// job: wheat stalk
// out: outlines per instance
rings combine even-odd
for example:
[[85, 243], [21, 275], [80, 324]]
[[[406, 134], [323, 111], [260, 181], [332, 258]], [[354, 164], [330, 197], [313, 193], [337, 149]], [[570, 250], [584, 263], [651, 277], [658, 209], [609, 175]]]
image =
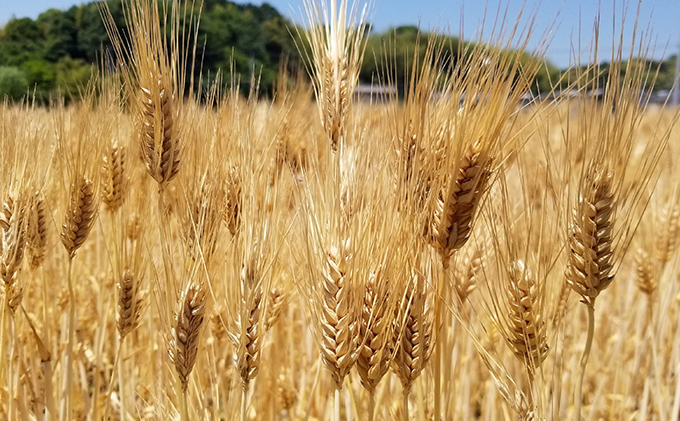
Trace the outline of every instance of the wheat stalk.
[[235, 166], [230, 168], [227, 179], [226, 186], [225, 201], [226, 199], [224, 218], [231, 234], [235, 236], [239, 229], [241, 222], [242, 194], [242, 185], [239, 168]]
[[365, 28], [366, 7], [362, 11], [360, 16], [356, 3], [350, 8], [347, 0], [321, 0], [304, 0], [304, 8], [310, 28], [304, 35], [309, 43], [311, 50], [311, 56], [305, 51], [317, 101], [322, 125], [332, 151], [337, 152], [344, 139], [354, 91], [363, 59], [367, 39]]
[[195, 48], [190, 55], [188, 38], [194, 28], [192, 4], [182, 4], [176, 0], [160, 5], [159, 1], [130, 0], [125, 6], [125, 19], [130, 31], [128, 38], [120, 34], [117, 24], [106, 3], [99, 4], [105, 27], [113, 45], [118, 61], [131, 63], [122, 74], [136, 101], [140, 148], [142, 157], [149, 174], [158, 183], [160, 191], [164, 191], [167, 186], [179, 173], [185, 133], [179, 127], [186, 76], [191, 76], [188, 85], [190, 98], [193, 93], [193, 65], [187, 61], [195, 58]]
[[580, 295], [588, 311], [588, 329], [586, 343], [580, 364], [580, 379], [576, 393], [576, 416], [579, 420], [581, 416], [582, 383], [594, 334], [594, 302], [597, 297], [613, 280], [613, 249], [612, 218], [616, 203], [612, 184], [613, 174], [602, 167], [593, 167], [587, 175], [578, 199], [577, 206], [573, 209], [569, 240], [570, 250], [566, 273], [566, 280], [572, 289]]
[[237, 323], [237, 332], [234, 338], [237, 348], [235, 358], [236, 367], [240, 375], [243, 393], [242, 400], [242, 417], [247, 405], [247, 398], [250, 382], [259, 374], [264, 331], [262, 329], [265, 322], [264, 318], [266, 313], [263, 290], [262, 256], [259, 246], [259, 242], [254, 242], [250, 248], [252, 254], [243, 256], [244, 262], [241, 268], [239, 280], [239, 289], [240, 293], [239, 312]]

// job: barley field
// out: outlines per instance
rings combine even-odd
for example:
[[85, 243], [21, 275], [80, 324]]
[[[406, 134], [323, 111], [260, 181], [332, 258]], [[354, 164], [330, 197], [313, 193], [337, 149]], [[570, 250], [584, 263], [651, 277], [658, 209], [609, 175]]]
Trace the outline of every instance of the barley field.
[[0, 420], [680, 420], [680, 186], [678, 108], [649, 102], [643, 91], [653, 83], [656, 70], [648, 59], [651, 35], [639, 30], [630, 44], [616, 45], [606, 73], [595, 48], [582, 60], [593, 64], [573, 68], [567, 96], [558, 92], [524, 101], [542, 61], [523, 61], [534, 24], [501, 14], [498, 29], [467, 46], [454, 61], [436, 35], [421, 38], [427, 54], [408, 63], [406, 89], [397, 96], [396, 64], [387, 55], [374, 85], [385, 89], [368, 101], [353, 95], [365, 50], [369, 10], [345, 0], [302, 0], [307, 29], [296, 33], [308, 72], [293, 76], [283, 68], [273, 97], [259, 95], [255, 73], [251, 92], [240, 92], [237, 75], [225, 71], [220, 82], [198, 93], [194, 69], [200, 66], [200, 48], [190, 41], [199, 22], [197, 9], [178, 1], [126, 0], [124, 4], [132, 34], [120, 34], [104, 3], [100, 10], [115, 49], [103, 58], [100, 72], [68, 106], [57, 97], [47, 106], [6, 101], [0, 104], [0, 226], [2, 230], [0, 340]]

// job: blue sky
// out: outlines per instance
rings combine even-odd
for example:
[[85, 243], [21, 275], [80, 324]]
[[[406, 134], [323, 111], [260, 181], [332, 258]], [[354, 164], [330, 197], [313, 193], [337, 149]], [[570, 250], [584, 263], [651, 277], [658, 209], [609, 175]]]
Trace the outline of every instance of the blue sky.
[[[538, 26], [531, 47], [535, 47], [545, 31], [552, 29], [550, 33], [551, 41], [547, 51], [548, 58], [560, 67], [566, 67], [571, 61], [572, 44], [578, 46], [579, 32], [583, 51], [587, 53], [595, 18], [601, 9], [600, 42], [602, 59], [610, 55], [613, 30], [613, 11], [616, 6], [617, 23], [616, 32], [618, 38], [623, 2], [611, 0], [542, 0], [501, 0], [503, 5], [509, 4], [509, 15], [513, 20], [525, 2], [525, 10], [538, 10]], [[391, 26], [420, 23], [422, 28], [444, 27], [457, 36], [461, 31], [461, 23], [465, 39], [473, 39], [482, 25], [488, 33], [492, 26], [499, 0], [489, 0], [486, 21], [484, 16], [487, 3], [482, 0], [375, 0], [373, 20], [375, 30], [383, 31]], [[655, 58], [676, 53], [680, 47], [680, 0], [641, 0], [640, 26], [644, 31], [651, 29]], [[0, 0], [0, 26], [12, 17], [35, 17], [48, 8], [67, 8], [82, 1], [74, 0]], [[302, 0], [268, 0], [267, 2], [292, 19], [300, 21]], [[637, 2], [633, 0], [629, 6], [629, 22], [624, 33], [629, 41], [632, 31], [632, 22]], [[262, 4], [261, 0], [236, 2]]]

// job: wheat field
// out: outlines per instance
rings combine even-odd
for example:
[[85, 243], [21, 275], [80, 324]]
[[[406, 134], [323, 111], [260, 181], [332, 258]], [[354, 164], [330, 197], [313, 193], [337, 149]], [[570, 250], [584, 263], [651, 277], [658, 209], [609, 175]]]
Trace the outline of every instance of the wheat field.
[[[542, 62], [522, 59], [535, 32], [533, 23], [502, 15], [498, 29], [463, 47], [454, 61], [436, 34], [420, 40], [427, 53], [410, 61], [403, 92], [397, 97], [396, 67], [387, 54], [375, 85], [385, 88], [381, 97], [361, 101], [353, 94], [365, 51], [369, 9], [345, 0], [302, 0], [307, 27], [297, 33], [308, 74], [292, 75], [283, 68], [273, 96], [260, 95], [254, 73], [251, 92], [240, 92], [239, 76], [227, 73], [205, 91], [194, 90], [201, 49], [192, 43], [200, 8], [179, 1], [125, 0], [124, 5], [132, 34], [121, 35], [103, 2], [100, 10], [114, 45], [100, 72], [72, 104], [55, 97], [48, 107], [6, 101], [0, 104], [0, 226], [2, 233], [0, 339], [0, 419], [15, 420], [581, 420], [680, 420], [680, 258], [680, 173], [675, 161], [680, 149], [679, 109], [650, 103], [643, 93], [654, 81], [649, 34], [639, 30], [630, 44], [616, 45], [612, 57], [599, 58], [596, 48], [580, 59], [594, 64], [574, 68], [567, 95], [547, 95], [522, 103]], [[540, 58], [549, 44], [546, 40], [534, 53]], [[597, 62], [610, 59], [607, 73]]]

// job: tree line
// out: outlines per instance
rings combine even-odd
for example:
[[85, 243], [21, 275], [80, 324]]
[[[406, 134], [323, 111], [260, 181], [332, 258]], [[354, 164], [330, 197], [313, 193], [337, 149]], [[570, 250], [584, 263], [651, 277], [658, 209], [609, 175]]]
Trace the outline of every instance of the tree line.
[[[63, 10], [51, 9], [41, 14], [34, 20], [29, 18], [11, 19], [0, 31], [0, 98], [19, 99], [28, 93], [39, 102], [46, 102], [57, 90], [66, 97], [77, 95], [79, 88], [86, 85], [102, 56], [102, 51], [110, 51], [111, 46], [97, 6], [94, 2]], [[266, 3], [260, 6], [238, 4], [225, 0], [204, 0], [197, 40], [199, 65], [195, 69], [202, 74], [201, 82], [206, 86], [214, 80], [218, 73], [238, 75], [243, 89], [247, 93], [252, 75], [257, 75], [261, 95], [269, 95], [275, 85], [282, 64], [289, 66], [291, 70], [300, 69], [303, 64], [297, 46], [304, 48], [293, 23], [280, 14], [276, 9]], [[421, 58], [425, 55], [426, 42], [419, 41], [418, 28], [414, 26], [404, 26], [381, 33], [372, 33], [368, 41], [366, 58], [360, 75], [361, 83], [375, 82], [384, 77], [385, 49], [390, 52], [390, 61], [393, 65], [392, 82], [403, 88], [406, 70], [415, 50]], [[535, 80], [535, 92], [547, 92], [552, 84], [559, 80], [562, 72], [547, 61]], [[657, 89], [668, 89], [673, 83], [674, 58], [662, 64]], [[109, 6], [120, 30], [126, 34], [125, 22], [121, 0], [109, 0]], [[458, 52], [465, 50], [456, 37], [446, 37], [443, 44], [453, 62]], [[531, 60], [536, 58], [525, 56], [522, 60]]]

